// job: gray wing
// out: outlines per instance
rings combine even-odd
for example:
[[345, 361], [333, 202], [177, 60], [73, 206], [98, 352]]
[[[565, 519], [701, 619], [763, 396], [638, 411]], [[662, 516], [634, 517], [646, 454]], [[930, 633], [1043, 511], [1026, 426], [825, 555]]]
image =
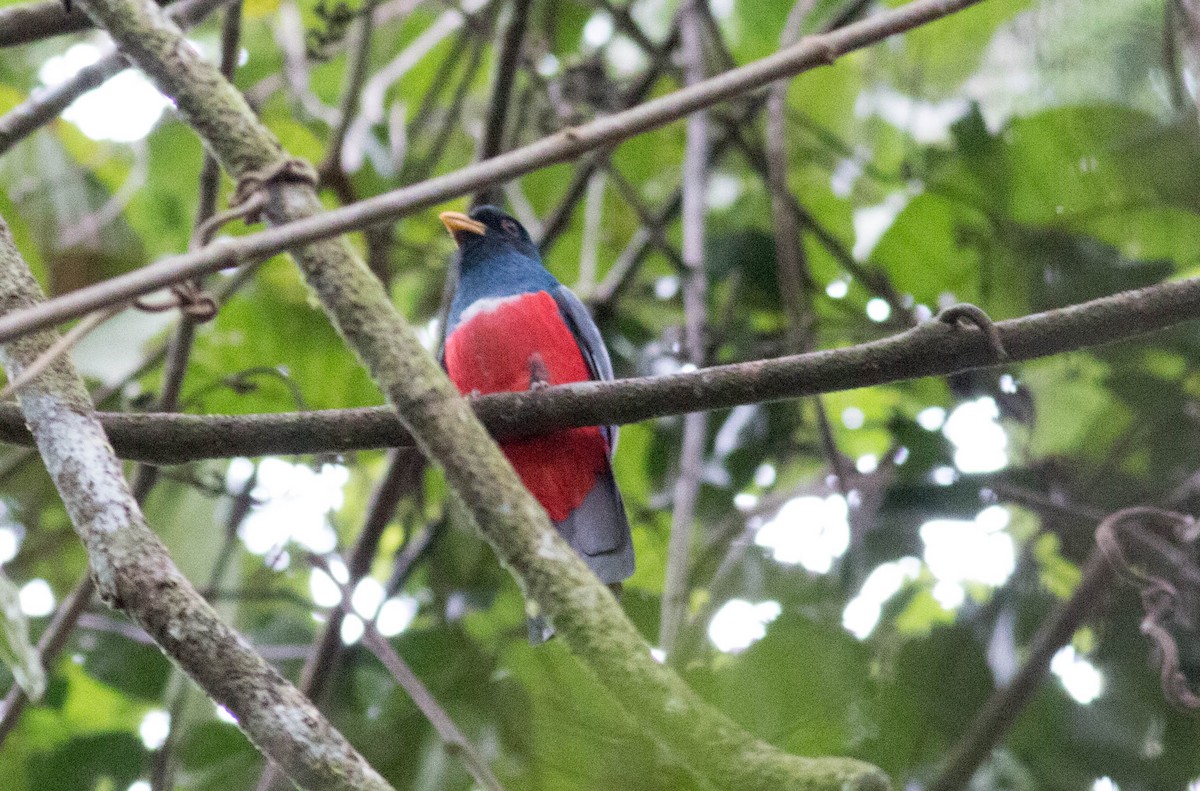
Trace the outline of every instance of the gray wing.
[[[599, 330], [587, 308], [577, 296], [565, 286], [559, 285], [552, 294], [563, 316], [576, 339], [594, 380], [609, 381], [614, 379], [613, 367], [609, 354]], [[601, 429], [608, 443], [610, 459], [615, 452], [618, 436], [618, 426], [602, 426]]]
[[[611, 468], [600, 475], [596, 485], [582, 504], [557, 526], [563, 536], [601, 580], [607, 584], [618, 583], [633, 574], [635, 561], [629, 523]], [[593, 379], [607, 381], [615, 378], [611, 360], [598, 328], [586, 307], [572, 291], [560, 285], [553, 294], [561, 313], [578, 342]], [[615, 453], [618, 431], [616, 426], [601, 426], [608, 444], [610, 457]]]

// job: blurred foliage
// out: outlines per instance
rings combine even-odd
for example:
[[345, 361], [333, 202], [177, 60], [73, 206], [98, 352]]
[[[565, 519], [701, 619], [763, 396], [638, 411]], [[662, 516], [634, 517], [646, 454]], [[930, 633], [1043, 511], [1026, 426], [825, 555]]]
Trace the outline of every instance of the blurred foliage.
[[[711, 421], [682, 674], [703, 696], [764, 739], [800, 754], [850, 754], [882, 765], [904, 789], [928, 782], [990, 692], [1009, 679], [1039, 624], [1075, 587], [1094, 525], [1082, 514], [1153, 502], [1200, 506], [1190, 482], [1200, 468], [1200, 331], [1190, 325], [1133, 342], [946, 380], [919, 380], [822, 398], [850, 476], [852, 544], [825, 574], [782, 562], [744, 538], [795, 496], [835, 493], [813, 403], [783, 403], [716, 412]], [[1195, 273], [1200, 269], [1200, 128], [1174, 61], [1164, 59], [1163, 6], [1155, 0], [992, 0], [799, 78], [788, 89], [789, 186], [818, 226], [805, 232], [813, 348], [833, 348], [885, 336], [950, 302], [973, 301], [998, 318], [1015, 317]], [[394, 645], [488, 759], [508, 789], [691, 789], [696, 782], [634, 726], [559, 642], [528, 647], [520, 590], [449, 502], [439, 474], [426, 470], [385, 531], [370, 574], [382, 584], [393, 576], [393, 559], [434, 529], [437, 537], [392, 590], [416, 612]], [[378, 5], [363, 125], [352, 127], [343, 152], [350, 191], [360, 199], [470, 163], [487, 108], [499, 7], [485, 4], [464, 27], [453, 3], [401, 0], [355, 4], [254, 0], [247, 4], [238, 85], [288, 149], [322, 161], [345, 82], [349, 33], [362, 8]], [[159, 758], [142, 726], [148, 711], [172, 709], [174, 786], [182, 791], [253, 789], [262, 767], [256, 751], [227, 723], [122, 618], [96, 606], [50, 672], [46, 694], [0, 746], [0, 787], [9, 791], [122, 791], [149, 777]], [[195, 213], [202, 147], [171, 111], [134, 144], [92, 139], [71, 121], [57, 121], [0, 157], [0, 209], [33, 269], [53, 293], [80, 287], [186, 249]], [[1197, 723], [1164, 704], [1139, 631], [1136, 597], [1121, 589], [1076, 648], [1104, 674], [1101, 697], [1083, 706], [1052, 676], [975, 779], [973, 790], [1085, 791], [1106, 775], [1124, 791], [1181, 791], [1200, 774]], [[182, 397], [185, 411], [246, 413], [375, 405], [382, 397], [315, 306], [287, 260], [270, 260], [198, 334]], [[213, 584], [220, 611], [294, 678], [323, 621], [301, 545], [287, 542], [290, 515], [273, 517], [282, 543], [264, 554], [245, 547], [252, 522], [228, 523], [248, 461], [170, 468], [145, 504], [150, 522], [197, 585]], [[712, 361], [754, 360], [786, 352], [768, 191], [757, 168], [733, 145], [713, 163], [708, 251]], [[508, 140], [512, 146], [609, 109], [647, 62], [628, 34], [605, 34], [607, 13], [582, 0], [535, 2]], [[467, 790], [470, 776], [380, 665], [359, 646], [349, 647], [319, 703], [398, 789]], [[656, 637], [681, 420], [666, 419], [624, 428], [615, 468], [633, 524], [639, 562], [622, 604], [651, 643]], [[19, 584], [44, 578], [61, 601], [84, 570], [84, 556], [44, 472], [6, 448], [0, 456], [0, 533], [20, 542], [4, 573]], [[652, 244], [624, 288], [597, 312], [621, 376], [676, 371], [681, 312], [675, 264]], [[924, 555], [921, 527], [932, 519], [970, 520], [996, 502], [1008, 508], [1017, 566], [1002, 587], [968, 583], [962, 605], [946, 609]], [[432, 338], [450, 243], [430, 209], [400, 219], [385, 255], [394, 303]], [[119, 386], [110, 408], [147, 409], [161, 386], [161, 370], [131, 374], [165, 339], [162, 317], [137, 317], [104, 327], [75, 357], [94, 382]], [[589, 297], [639, 229], [639, 214], [607, 178], [595, 242], [598, 282], [581, 282], [582, 202], [546, 257], [553, 273]], [[1007, 467], [984, 475], [955, 471], [956, 447], [928, 416], [983, 397], [994, 399], [1007, 436]], [[610, 161], [653, 211], [678, 187], [684, 126], [677, 123], [618, 145]], [[739, 64], [775, 51], [791, 0], [712, 3], [728, 51]], [[353, 545], [385, 457], [374, 451], [340, 459], [286, 459], [300, 468], [344, 464], [348, 478], [328, 517], [341, 552]], [[779, 615], [745, 651], [721, 653], [705, 633], [712, 615], [731, 599], [779, 603]], [[0, 59], [0, 111], [38, 89], [42, 64], [95, 33], [8, 49]], [[865, 640], [843, 627], [843, 613], [878, 568], [898, 561], [907, 571]], [[559, 203], [574, 166], [562, 163], [512, 184], [515, 210], [546, 218]], [[674, 3], [633, 0], [632, 17], [654, 41], [665, 35]], [[900, 297], [882, 321], [867, 318], [881, 274]], [[191, 35], [206, 56], [219, 49], [218, 25], [210, 20]], [[843, 5], [821, 0], [807, 25], [816, 30]], [[740, 127], [752, 147], [765, 132], [756, 116]], [[742, 118], [745, 101], [714, 108], [714, 117]], [[653, 85], [654, 96], [677, 87], [670, 72]]]

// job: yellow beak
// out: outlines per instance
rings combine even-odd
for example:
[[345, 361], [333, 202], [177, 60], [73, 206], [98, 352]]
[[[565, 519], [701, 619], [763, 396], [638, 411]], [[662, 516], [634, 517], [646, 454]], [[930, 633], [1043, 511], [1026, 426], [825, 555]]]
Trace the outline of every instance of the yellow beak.
[[465, 213], [450, 211], [439, 213], [439, 218], [452, 236], [456, 236], [460, 232], [466, 232], [481, 235], [486, 235], [487, 227], [483, 223], [472, 219]]

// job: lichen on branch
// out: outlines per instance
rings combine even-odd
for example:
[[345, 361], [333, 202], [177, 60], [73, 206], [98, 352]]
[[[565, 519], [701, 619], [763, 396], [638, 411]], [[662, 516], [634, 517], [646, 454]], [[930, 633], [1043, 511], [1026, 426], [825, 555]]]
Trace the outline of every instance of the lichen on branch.
[[[538, 608], [550, 616], [566, 642], [646, 731], [706, 781], [728, 789], [887, 789], [889, 781], [874, 767], [849, 759], [807, 759], [789, 755], [754, 737], [700, 699], [672, 671], [653, 660], [644, 641], [610, 594], [556, 532], [542, 509], [523, 486], [493, 440], [432, 357], [423, 349], [413, 328], [397, 312], [377, 279], [341, 238], [294, 248], [293, 256], [332, 322], [363, 362], [421, 448], [444, 469], [448, 481], [469, 508], [483, 534]], [[84, 0], [81, 4], [98, 25], [107, 29], [123, 52], [168, 95], [233, 177], [240, 181], [289, 158], [277, 141], [255, 117], [239, 93], [187, 44], [178, 30], [155, 5], [141, 0]], [[311, 185], [284, 182], [270, 184], [266, 216], [276, 226], [316, 216], [322, 208]]]
[[[318, 791], [390, 791], [390, 787], [314, 707], [234, 630], [228, 626], [176, 567], [166, 549], [149, 527], [124, 477], [121, 464], [109, 444], [85, 387], [66, 357], [60, 357], [20, 391], [18, 398], [23, 416], [76, 529], [87, 550], [90, 568], [102, 599], [127, 614], [155, 639], [156, 643], [216, 701], [231, 711], [248, 737], [303, 788]], [[40, 303], [42, 293], [14, 244], [7, 225], [0, 218], [0, 315]], [[0, 361], [11, 381], [56, 342], [58, 333], [41, 330], [0, 347]]]

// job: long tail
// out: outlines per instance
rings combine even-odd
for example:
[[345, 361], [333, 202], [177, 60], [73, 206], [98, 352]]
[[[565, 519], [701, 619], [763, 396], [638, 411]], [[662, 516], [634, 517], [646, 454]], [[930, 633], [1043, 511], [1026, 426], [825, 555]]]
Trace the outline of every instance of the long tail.
[[[561, 535], [597, 576], [619, 597], [622, 581], [633, 575], [635, 560], [630, 527], [621, 496], [614, 479], [610, 464], [606, 456], [600, 461], [601, 469], [582, 502], [563, 519], [554, 522]], [[546, 642], [554, 633], [553, 627], [543, 615], [528, 619], [529, 643], [536, 645]]]

